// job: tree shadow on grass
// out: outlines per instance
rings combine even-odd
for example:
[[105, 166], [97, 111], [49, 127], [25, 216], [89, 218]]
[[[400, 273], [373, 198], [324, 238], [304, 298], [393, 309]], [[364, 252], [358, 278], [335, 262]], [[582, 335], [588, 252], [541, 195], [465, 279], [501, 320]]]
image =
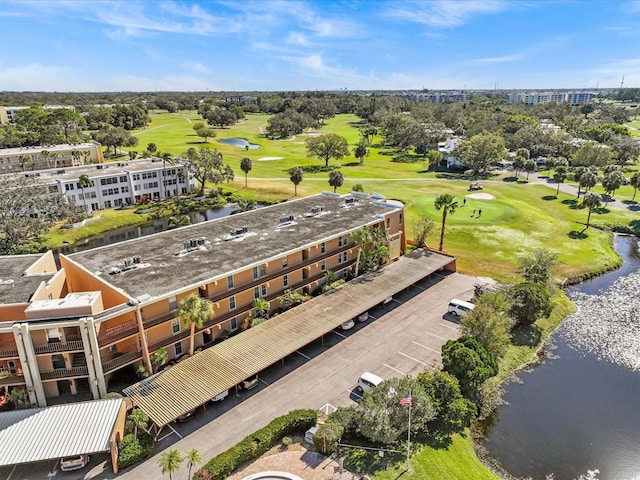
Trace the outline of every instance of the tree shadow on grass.
[[342, 166], [349, 167], [355, 167], [362, 166], [364, 165], [359, 162], [348, 162], [350, 163], [346, 163], [342, 164]]
[[556, 200], [557, 198], [557, 196], [553, 195], [547, 195], [540, 198], [545, 201], [549, 201]]
[[513, 345], [520, 346], [527, 346], [532, 347], [536, 346], [540, 343], [541, 339], [541, 333], [538, 327], [534, 325], [523, 325], [514, 327], [511, 331], [511, 341]]
[[583, 240], [588, 238], [588, 235], [583, 232], [587, 229], [580, 231], [578, 231], [580, 232], [573, 230], [567, 235], [572, 239]]
[[575, 199], [564, 199], [566, 200], [562, 200], [562, 204], [567, 205], [568, 205], [570, 209], [580, 209], [584, 208], [579, 202], [579, 200]]
[[505, 177], [501, 180], [504, 182], [513, 183], [518, 181], [518, 178], [514, 176], [515, 177]]
[[592, 209], [592, 213], [599, 214], [605, 214], [610, 213], [610, 210], [604, 206], [602, 207], [597, 207]]
[[638, 203], [637, 201], [631, 200], [624, 200], [621, 202], [627, 205], [637, 205]]

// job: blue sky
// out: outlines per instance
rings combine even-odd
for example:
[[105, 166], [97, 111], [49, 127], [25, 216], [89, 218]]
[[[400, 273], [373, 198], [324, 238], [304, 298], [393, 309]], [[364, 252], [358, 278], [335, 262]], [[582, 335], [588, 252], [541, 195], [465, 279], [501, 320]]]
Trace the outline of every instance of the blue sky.
[[441, 1], [325, 0], [129, 1], [10, 1], [0, 1], [0, 29], [3, 39], [0, 51], [0, 91], [167, 91], [250, 91], [362, 89], [494, 89], [523, 89], [619, 87], [624, 74], [624, 87], [640, 87], [640, 0], [612, 1], [445, 0]]

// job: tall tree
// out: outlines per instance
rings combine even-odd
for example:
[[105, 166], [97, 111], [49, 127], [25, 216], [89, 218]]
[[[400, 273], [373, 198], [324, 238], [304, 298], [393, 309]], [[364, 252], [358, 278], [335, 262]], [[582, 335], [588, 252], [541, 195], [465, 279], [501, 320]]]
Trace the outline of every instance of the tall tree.
[[348, 143], [346, 139], [336, 134], [328, 134], [320, 136], [307, 138], [306, 143], [307, 157], [314, 157], [322, 159], [325, 163], [325, 167], [328, 167], [329, 160], [333, 158], [339, 160], [348, 155], [349, 155]]
[[229, 165], [223, 165], [223, 155], [216, 150], [212, 150], [202, 147], [196, 150], [193, 146], [186, 151], [182, 156], [188, 161], [189, 169], [193, 176], [200, 184], [199, 196], [203, 194], [206, 181], [216, 184], [233, 181], [234, 176], [233, 171]]
[[529, 179], [529, 174], [537, 170], [537, 165], [535, 161], [531, 159], [524, 161], [524, 169], [527, 173], [527, 182]]
[[556, 197], [559, 193], [560, 185], [566, 180], [567, 176], [567, 167], [560, 165], [555, 168], [553, 178], [557, 185]]
[[454, 150], [453, 154], [459, 158], [466, 167], [473, 169], [474, 173], [481, 173], [487, 170], [491, 164], [503, 159], [507, 155], [503, 138], [498, 134], [487, 132], [486, 131], [473, 136], [469, 139], [463, 142]]
[[601, 199], [599, 195], [591, 192], [586, 194], [583, 198], [582, 205], [588, 207], [588, 216], [586, 225], [585, 229], [589, 228], [590, 224], [590, 218], [593, 208], [601, 207]]
[[138, 429], [143, 429], [147, 426], [149, 419], [148, 415], [142, 410], [138, 408], [134, 408], [127, 417], [127, 427], [129, 430], [134, 429], [134, 438], [138, 439], [137, 438]]
[[623, 173], [620, 169], [616, 169], [606, 173], [602, 181], [602, 184], [606, 194], [605, 205], [606, 206], [609, 200], [613, 198], [616, 190], [619, 189], [622, 185], [626, 184], [627, 180]]
[[341, 187], [343, 185], [344, 181], [344, 177], [341, 171], [337, 170], [334, 170], [329, 173], [329, 179], [328, 181], [330, 186], [334, 188], [334, 193], [336, 193], [337, 188]]
[[359, 142], [355, 148], [353, 153], [355, 157], [359, 159], [359, 163], [362, 164], [364, 163], [364, 156], [368, 156], [369, 152], [367, 148], [367, 145], [365, 140], [364, 139]]
[[594, 169], [587, 169], [581, 177], [580, 180], [580, 186], [583, 188], [585, 193], [587, 192], [596, 185], [598, 180], [597, 171]]
[[426, 238], [428, 237], [435, 226], [434, 220], [430, 217], [425, 215], [417, 220], [412, 229], [414, 237], [414, 240], [418, 248], [426, 246]]
[[88, 207], [84, 191], [85, 188], [93, 186], [93, 182], [88, 175], [84, 174], [82, 174], [79, 178], [78, 184], [81, 189], [81, 191], [83, 199], [84, 210], [88, 212]]
[[187, 452], [186, 457], [188, 464], [189, 469], [187, 478], [191, 480], [191, 473], [192, 467], [197, 464], [202, 463], [203, 459], [203, 455], [196, 449], [192, 449]]
[[509, 310], [510, 315], [521, 325], [531, 325], [541, 318], [546, 317], [551, 314], [552, 306], [548, 292], [546, 288], [537, 283], [531, 282], [522, 282], [512, 286], [509, 290], [509, 296], [511, 300], [511, 304]]
[[241, 159], [240, 163], [240, 167], [243, 172], [244, 172], [245, 176], [245, 188], [247, 187], [248, 183], [248, 174], [252, 169], [252, 162], [250, 158], [246, 157], [245, 157]]
[[635, 172], [632, 176], [629, 181], [629, 184], [633, 187], [634, 191], [632, 199], [632, 201], [636, 201], [635, 200], [636, 193], [638, 188], [640, 188], [640, 172]]
[[447, 214], [454, 214], [458, 206], [458, 202], [455, 199], [454, 195], [450, 194], [440, 194], [435, 198], [434, 205], [437, 211], [442, 210], [442, 214], [441, 233], [440, 237], [439, 250], [442, 251], [443, 249], [443, 245], [446, 222]]
[[191, 294], [179, 303], [176, 315], [181, 321], [184, 328], [190, 328], [190, 345], [189, 354], [193, 355], [194, 351], [195, 331], [196, 328], [201, 329], [205, 322], [209, 320], [213, 314], [213, 305], [211, 301], [196, 294]]
[[147, 144], [147, 151], [153, 154], [154, 153], [158, 150], [158, 148], [156, 144], [152, 142]]
[[555, 267], [559, 265], [556, 253], [546, 249], [538, 248], [523, 256], [519, 257], [518, 264], [516, 272], [522, 275], [525, 280], [529, 282], [533, 282], [546, 287], [549, 283], [551, 276], [551, 270]]
[[302, 181], [304, 176], [304, 172], [302, 168], [300, 167], [296, 167], [289, 170], [290, 177], [290, 181], [294, 184], [294, 196], [297, 196], [297, 187]]
[[172, 473], [178, 471], [180, 467], [184, 460], [184, 458], [180, 452], [176, 449], [172, 449], [163, 453], [162, 453], [158, 461], [158, 463], [162, 470], [163, 475], [168, 472], [170, 480], [172, 479]]

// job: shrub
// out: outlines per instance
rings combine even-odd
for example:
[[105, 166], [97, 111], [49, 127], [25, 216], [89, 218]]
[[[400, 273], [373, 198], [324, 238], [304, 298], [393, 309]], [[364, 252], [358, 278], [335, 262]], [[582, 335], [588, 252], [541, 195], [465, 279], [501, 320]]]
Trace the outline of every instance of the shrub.
[[[279, 442], [281, 438], [296, 433], [302, 433], [317, 423], [317, 413], [313, 410], [294, 410], [285, 415], [274, 419], [268, 425], [248, 436], [232, 447], [212, 459], [202, 467], [201, 471], [205, 470], [214, 478], [226, 478], [242, 464], [260, 456]], [[206, 478], [206, 473], [202, 477], [199, 472], [199, 478]]]
[[133, 464], [146, 458], [151, 454], [155, 447], [155, 443], [153, 437], [145, 432], [139, 432], [138, 438], [136, 439], [133, 434], [126, 434], [119, 445], [119, 464], [120, 468], [125, 468]]
[[338, 442], [342, 438], [345, 429], [340, 424], [329, 421], [319, 427], [313, 438], [313, 442], [316, 449], [324, 455], [327, 455], [335, 451], [336, 451]]

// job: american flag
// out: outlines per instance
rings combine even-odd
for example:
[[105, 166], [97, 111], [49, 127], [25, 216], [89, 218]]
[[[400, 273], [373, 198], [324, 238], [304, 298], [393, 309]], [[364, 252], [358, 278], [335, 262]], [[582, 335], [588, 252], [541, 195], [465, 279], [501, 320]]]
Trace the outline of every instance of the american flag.
[[399, 401], [399, 405], [404, 406], [412, 406], [412, 397], [411, 393], [409, 393]]

